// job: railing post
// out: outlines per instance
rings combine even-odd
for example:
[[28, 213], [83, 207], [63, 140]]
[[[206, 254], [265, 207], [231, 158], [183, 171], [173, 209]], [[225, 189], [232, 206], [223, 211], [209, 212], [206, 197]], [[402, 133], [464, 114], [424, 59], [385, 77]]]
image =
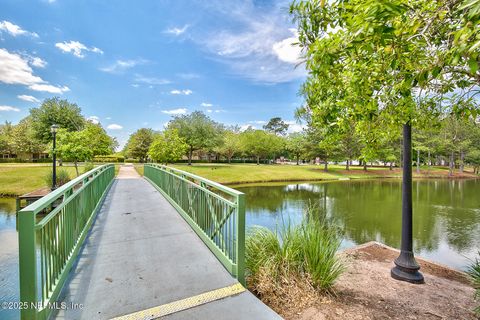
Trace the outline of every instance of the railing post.
[[37, 309], [33, 306], [37, 304], [37, 269], [36, 248], [35, 225], [35, 213], [32, 211], [19, 212], [18, 218], [19, 256], [19, 269], [20, 291], [20, 302], [22, 302], [21, 317], [22, 320], [33, 320], [37, 319]]
[[245, 275], [245, 194], [238, 194], [237, 197], [237, 213], [236, 220], [237, 218], [236, 238], [237, 266], [237, 278], [240, 283], [244, 286], [246, 286]]

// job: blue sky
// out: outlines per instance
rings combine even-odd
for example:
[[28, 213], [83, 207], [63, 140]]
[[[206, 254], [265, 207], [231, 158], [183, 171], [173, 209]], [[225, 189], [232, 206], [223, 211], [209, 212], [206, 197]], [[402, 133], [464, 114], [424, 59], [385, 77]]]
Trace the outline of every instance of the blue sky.
[[130, 1], [2, 0], [0, 4], [0, 121], [17, 122], [45, 98], [57, 96], [79, 104], [85, 116], [100, 122], [122, 145], [128, 138], [129, 134], [141, 127], [150, 127], [160, 131], [173, 115], [201, 110], [215, 120], [229, 125], [252, 126], [259, 128], [272, 117], [279, 116], [292, 123], [291, 130], [299, 130], [300, 126], [294, 123], [294, 110], [303, 102], [297, 94], [305, 75], [305, 68], [299, 64], [299, 48], [291, 45], [296, 39], [295, 29], [288, 15], [288, 1]]

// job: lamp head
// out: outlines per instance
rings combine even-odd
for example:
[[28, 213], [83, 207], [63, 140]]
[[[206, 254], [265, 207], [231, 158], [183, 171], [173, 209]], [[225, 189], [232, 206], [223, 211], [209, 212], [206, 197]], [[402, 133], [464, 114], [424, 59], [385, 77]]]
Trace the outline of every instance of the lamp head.
[[59, 127], [58, 125], [54, 124], [51, 126], [51, 133], [56, 133], [58, 131]]

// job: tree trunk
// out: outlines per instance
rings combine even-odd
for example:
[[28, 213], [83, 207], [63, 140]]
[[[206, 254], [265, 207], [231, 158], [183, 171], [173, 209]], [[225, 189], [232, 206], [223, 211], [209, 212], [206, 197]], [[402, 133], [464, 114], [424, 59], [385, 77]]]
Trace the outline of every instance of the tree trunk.
[[427, 159], [428, 163], [428, 170], [430, 170], [431, 162], [431, 154], [429, 149], [428, 154], [428, 161]]
[[296, 157], [296, 165], [299, 165], [299, 154], [297, 154]]
[[190, 146], [190, 149], [188, 155], [188, 165], [191, 165], [192, 163], [193, 150], [193, 146]]
[[452, 151], [450, 155], [449, 164], [449, 175], [450, 177], [453, 176], [454, 164], [455, 166], [454, 161], [454, 152]]
[[465, 154], [463, 150], [462, 149], [460, 156], [460, 172], [463, 173], [464, 171], [464, 162]]
[[229, 156], [228, 158], [228, 162], [230, 165], [231, 161], [232, 156]]
[[77, 160], [75, 160], [74, 162], [77, 178], [79, 175], [79, 173]]
[[325, 161], [324, 166], [324, 171], [327, 172], [328, 172], [328, 161]]
[[420, 150], [417, 150], [417, 172], [419, 175], [420, 171]]
[[363, 164], [363, 170], [366, 171], [367, 171], [367, 161], [364, 161]]
[[350, 169], [350, 161], [351, 160], [347, 159], [346, 164], [346, 170], [349, 171]]
[[257, 156], [257, 165], [261, 164], [260, 163], [260, 158], [261, 157]]

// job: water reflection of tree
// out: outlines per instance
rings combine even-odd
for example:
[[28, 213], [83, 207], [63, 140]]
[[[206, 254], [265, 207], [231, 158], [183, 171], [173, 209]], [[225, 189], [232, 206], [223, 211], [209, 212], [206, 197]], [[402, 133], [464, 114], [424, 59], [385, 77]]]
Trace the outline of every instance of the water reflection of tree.
[[[247, 211], [251, 214], [269, 212], [273, 217], [280, 212], [296, 212], [300, 215], [308, 201], [317, 201], [324, 210], [327, 217], [332, 218], [344, 228], [345, 237], [357, 243], [363, 243], [374, 239], [395, 247], [400, 247], [401, 221], [401, 184], [396, 180], [352, 181], [316, 184], [292, 184], [287, 186], [253, 187], [241, 188], [247, 195]], [[426, 180], [414, 182], [414, 226], [413, 230], [415, 250], [425, 249], [429, 251], [436, 250], [442, 238], [459, 251], [478, 246], [480, 230], [480, 198], [478, 192], [480, 185], [479, 181], [449, 181]]]
[[15, 216], [16, 207], [16, 203], [14, 199], [8, 198], [0, 198], [0, 217], [9, 223], [14, 223], [15, 225], [16, 214]]

